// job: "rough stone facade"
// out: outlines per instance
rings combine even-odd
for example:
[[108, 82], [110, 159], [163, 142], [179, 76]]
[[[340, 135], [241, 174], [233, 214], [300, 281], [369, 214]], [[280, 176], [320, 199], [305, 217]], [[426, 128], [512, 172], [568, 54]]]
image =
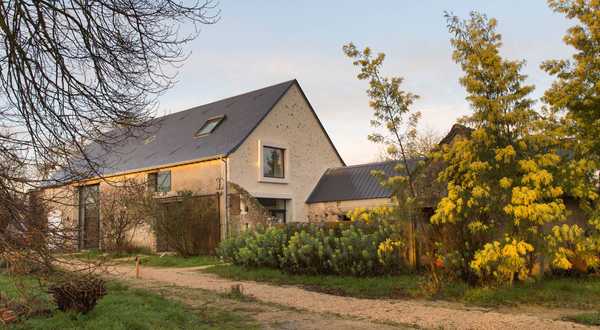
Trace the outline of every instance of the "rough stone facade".
[[[90, 180], [55, 188], [47, 189], [44, 192], [45, 199], [49, 201], [49, 211], [53, 220], [61, 222], [63, 228], [68, 228], [73, 231], [77, 228], [79, 221], [79, 214], [78, 187], [88, 185], [99, 184], [100, 191], [107, 189], [113, 184], [127, 180], [134, 180], [141, 183], [145, 182], [148, 174], [160, 171], [171, 171], [171, 192], [164, 195], [170, 196], [175, 194], [179, 191], [191, 191], [198, 194], [215, 194], [219, 192], [219, 183], [224, 173], [221, 159], [201, 162], [148, 169], [139, 172], [113, 176], [105, 178], [107, 180]], [[156, 238], [149, 226], [143, 224], [130, 233], [134, 245], [154, 250], [156, 249]], [[71, 240], [76, 243], [76, 236]], [[224, 210], [219, 210], [222, 215]]]
[[[289, 200], [288, 221], [307, 221], [307, 208], [305, 201], [322, 175], [328, 168], [342, 166], [343, 164], [318, 121], [298, 86], [294, 85], [286, 93], [267, 116], [238, 149], [230, 157], [229, 176], [231, 181], [243, 187], [255, 197], [266, 198], [281, 198]], [[259, 149], [261, 144], [284, 148], [286, 152], [285, 171], [285, 180], [266, 180], [260, 176], [261, 162]]]
[[366, 209], [385, 206], [391, 206], [393, 203], [391, 198], [377, 198], [375, 199], [367, 199], [329, 202], [322, 202], [309, 204], [307, 205], [308, 213], [308, 219], [310, 222], [329, 221], [337, 221], [344, 220], [344, 216], [349, 212], [357, 208], [366, 208]]
[[[87, 180], [62, 187], [46, 189], [44, 193], [51, 201], [50, 206], [55, 221], [60, 221], [72, 228], [76, 228], [79, 222], [78, 195], [78, 187], [86, 185], [98, 184], [101, 192], [112, 183], [131, 179], [145, 183], [148, 173], [162, 171], [171, 171], [171, 193], [165, 194], [169, 196], [185, 190], [200, 194], [219, 194], [220, 200], [221, 235], [253, 227], [264, 221], [249, 201], [233, 188], [226, 189], [229, 197], [225, 202], [224, 193], [225, 171], [229, 181], [238, 185], [255, 197], [286, 199], [287, 221], [307, 221], [308, 208], [304, 203], [326, 168], [342, 166], [342, 162], [298, 85], [294, 83], [281, 98], [270, 112], [239, 147], [226, 158], [207, 160], [192, 160], [184, 164], [171, 164], [108, 177], [104, 180]], [[264, 178], [261, 174], [261, 145], [275, 146], [285, 149], [285, 179]], [[141, 226], [131, 233], [133, 244], [154, 250], [156, 249], [156, 238], [148, 226]]]

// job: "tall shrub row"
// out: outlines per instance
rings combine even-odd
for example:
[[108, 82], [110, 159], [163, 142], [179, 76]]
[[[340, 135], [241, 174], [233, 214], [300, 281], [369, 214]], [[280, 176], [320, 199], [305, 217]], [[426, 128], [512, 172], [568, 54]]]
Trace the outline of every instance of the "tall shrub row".
[[356, 221], [351, 223], [291, 225], [265, 228], [245, 232], [238, 236], [224, 240], [221, 244], [218, 252], [223, 258], [236, 264], [248, 267], [265, 267], [278, 268], [289, 273], [304, 274], [328, 274], [361, 276], [397, 273], [405, 270], [405, 243], [402, 233], [402, 224], [398, 222], [381, 221], [372, 222]]

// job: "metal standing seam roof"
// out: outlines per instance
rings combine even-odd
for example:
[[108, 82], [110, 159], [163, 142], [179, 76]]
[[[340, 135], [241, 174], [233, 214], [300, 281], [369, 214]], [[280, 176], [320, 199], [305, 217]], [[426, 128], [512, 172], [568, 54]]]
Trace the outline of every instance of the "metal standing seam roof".
[[[237, 149], [268, 114], [290, 87], [297, 83], [302, 95], [306, 98], [296, 79], [267, 87], [154, 119], [150, 126], [144, 129], [144, 133], [128, 138], [117, 146], [112, 147], [109, 153], [91, 144], [88, 150], [88, 156], [94, 160], [101, 160], [101, 167], [96, 169], [99, 174], [106, 175], [162, 166], [190, 161], [209, 159], [228, 155]], [[196, 132], [207, 120], [218, 116], [224, 116], [224, 120], [210, 134], [199, 137], [195, 137]], [[338, 153], [324, 129], [322, 129], [336, 153]], [[322, 126], [315, 113], [316, 120]], [[310, 109], [314, 112], [307, 99]]]
[[[391, 197], [391, 191], [381, 185], [380, 180], [376, 177], [372, 175], [372, 171], [382, 171], [386, 177], [398, 175], [395, 168], [399, 161], [387, 161], [385, 162], [371, 163], [344, 167], [330, 168], [323, 175], [306, 201], [308, 203], [356, 200], [380, 198], [387, 198]], [[409, 167], [414, 168], [416, 161], [410, 159]]]

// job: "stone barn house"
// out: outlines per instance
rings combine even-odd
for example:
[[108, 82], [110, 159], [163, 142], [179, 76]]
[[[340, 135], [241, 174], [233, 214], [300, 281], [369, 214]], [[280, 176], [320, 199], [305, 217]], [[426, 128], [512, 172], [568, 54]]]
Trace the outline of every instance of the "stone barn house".
[[[229, 234], [254, 227], [264, 217], [257, 217], [251, 205], [257, 200], [267, 212], [271, 222], [348, 221], [346, 214], [356, 208], [368, 208], [393, 205], [392, 192], [382, 186], [372, 172], [380, 171], [389, 176], [394, 175], [395, 161], [346, 166], [297, 81], [292, 80], [158, 118], [151, 122], [146, 134], [140, 134], [115, 147], [108, 156], [104, 156], [98, 176], [43, 189], [44, 198], [50, 201], [49, 222], [76, 228], [76, 249], [101, 248], [102, 216], [99, 206], [99, 195], [114, 183], [129, 180], [145, 182], [155, 198], [166, 200], [176, 198], [182, 191], [189, 191], [198, 196], [208, 196], [216, 201], [218, 213], [210, 239], [213, 246]], [[430, 163], [426, 167], [428, 182], [421, 186], [428, 188], [428, 200], [423, 202], [423, 221], [430, 217], [445, 188], [435, 181], [440, 164]], [[132, 244], [154, 250], [164, 250], [159, 238], [146, 224], [131, 232]], [[469, 135], [469, 128], [455, 124], [440, 144], [451, 143], [455, 137]], [[580, 216], [573, 202], [569, 204], [575, 215]], [[416, 161], [412, 160], [409, 166], [415, 166]]]
[[[101, 216], [98, 205], [98, 193], [111, 186], [107, 182], [116, 182], [128, 179], [148, 181], [148, 188], [154, 191], [157, 198], [175, 197], [181, 191], [191, 191], [195, 194], [217, 196], [219, 208], [219, 236], [224, 237], [230, 232], [255, 226], [249, 208], [234, 187], [241, 187], [260, 202], [276, 222], [307, 221], [309, 210], [306, 200], [323, 174], [329, 169], [345, 165], [297, 81], [293, 80], [157, 118], [147, 130], [153, 133], [132, 138], [124, 144], [117, 146], [99, 170], [103, 178], [97, 177], [48, 188], [43, 191], [47, 199], [52, 201], [49, 220], [54, 223], [67, 222], [79, 228], [78, 249], [100, 248]], [[139, 228], [134, 235], [132, 243], [157, 250], [156, 236], [147, 228]]]

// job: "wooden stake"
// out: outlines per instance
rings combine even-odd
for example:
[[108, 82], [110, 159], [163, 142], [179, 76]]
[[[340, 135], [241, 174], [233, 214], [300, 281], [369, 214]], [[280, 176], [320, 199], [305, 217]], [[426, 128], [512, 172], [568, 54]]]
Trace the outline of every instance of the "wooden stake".
[[140, 277], [140, 260], [139, 256], [136, 256], [135, 260], [136, 262], [136, 279], [139, 279]]

